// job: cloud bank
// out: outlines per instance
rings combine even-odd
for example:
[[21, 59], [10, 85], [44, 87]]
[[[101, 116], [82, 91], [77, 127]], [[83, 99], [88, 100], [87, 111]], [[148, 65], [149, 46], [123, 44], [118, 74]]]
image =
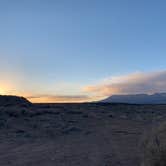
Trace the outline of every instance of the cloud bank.
[[46, 83], [46, 84], [40, 82], [36, 82], [36, 80], [32, 80], [28, 81], [27, 79], [22, 78], [21, 74], [14, 73], [0, 72], [1, 77], [0, 80], [0, 94], [4, 94], [24, 96], [33, 102], [39, 102], [37, 103], [46, 102], [52, 103], [55, 102], [83, 102], [96, 101], [115, 94], [136, 94], [145, 93], [150, 94], [158, 92], [159, 93], [166, 92], [166, 70], [162, 71], [150, 72], [138, 72], [125, 75], [116, 76], [103, 79], [103, 80], [98, 82], [98, 83], [82, 87], [80, 84], [63, 83], [57, 83], [57, 82], [50, 84]]
[[84, 87], [84, 91], [85, 91], [94, 95], [103, 97], [105, 96], [109, 96], [115, 94], [136, 94], [145, 93], [150, 94], [158, 92], [163, 93], [161, 92], [166, 92], [166, 71], [160, 71], [156, 72], [147, 72], [149, 73], [138, 72], [126, 75], [113, 77], [104, 79], [103, 81], [95, 85], [92, 85]]

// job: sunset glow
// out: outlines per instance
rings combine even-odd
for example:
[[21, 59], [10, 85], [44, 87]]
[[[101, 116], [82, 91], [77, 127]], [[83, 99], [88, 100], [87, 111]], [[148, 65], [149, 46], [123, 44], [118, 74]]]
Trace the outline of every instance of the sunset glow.
[[0, 93], [1, 95], [5, 95], [6, 94], [5, 91], [5, 89], [4, 91], [1, 87], [0, 89]]
[[1, 29], [0, 34], [1, 38], [0, 47], [0, 94], [24, 96], [33, 102], [82, 102], [99, 100], [114, 94], [145, 93], [166, 92], [166, 73], [165, 69], [166, 55], [165, 43], [166, 35], [166, 25], [165, 21], [166, 13], [165, 8], [166, 2], [164, 1], [150, 4], [145, 1], [94, 1], [57, 1], [41, 1], [39, 4], [38, 1], [12, 1], [3, 1], [0, 6], [1, 24]]

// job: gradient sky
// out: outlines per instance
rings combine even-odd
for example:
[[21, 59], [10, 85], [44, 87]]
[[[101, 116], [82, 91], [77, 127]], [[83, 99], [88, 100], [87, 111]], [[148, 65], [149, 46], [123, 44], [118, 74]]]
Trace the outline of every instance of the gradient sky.
[[[151, 78], [142, 83], [145, 77], [153, 76], [158, 80], [158, 75], [163, 77], [160, 81], [162, 85], [166, 83], [166, 75], [165, 71], [166, 59], [166, 20], [165, 22], [166, 14], [166, 0], [0, 0], [0, 94], [11, 94], [22, 95], [35, 102], [61, 102], [66, 101], [71, 102], [97, 100], [95, 99], [103, 98], [109, 95], [119, 93], [130, 93], [132, 90], [124, 90], [126, 84], [131, 85], [131, 79], [139, 78], [141, 85], [145, 84], [145, 89], [135, 91], [132, 93], [141, 93], [143, 92], [150, 93], [153, 91], [149, 87], [155, 89], [156, 84], [152, 86], [149, 85]], [[108, 93], [98, 93], [94, 92], [95, 86], [98, 86]], [[165, 86], [158, 87], [157, 83], [158, 91], [166, 91]], [[115, 83], [122, 86], [116, 86], [116, 90], [112, 89]], [[123, 84], [125, 76], [127, 79], [127, 83]]]

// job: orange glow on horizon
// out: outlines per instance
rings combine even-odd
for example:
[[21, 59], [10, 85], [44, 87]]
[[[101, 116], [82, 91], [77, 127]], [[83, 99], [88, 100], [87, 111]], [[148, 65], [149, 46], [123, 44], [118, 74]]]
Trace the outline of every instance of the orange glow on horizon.
[[93, 96], [94, 97], [86, 96], [87, 97], [83, 96], [78, 97], [70, 96], [57, 96], [59, 95], [55, 96], [57, 95], [53, 96], [46, 96], [48, 95], [44, 96], [40, 95], [35, 97], [31, 96], [33, 97], [26, 97], [30, 102], [35, 103], [82, 103], [87, 102], [98, 101], [103, 99], [106, 97], [97, 96], [99, 97]]
[[1, 95], [5, 95], [6, 93], [4, 89], [0, 88], [0, 93]]
[[27, 97], [28, 100], [33, 103], [77, 103], [86, 102], [86, 101], [82, 99], [78, 100], [79, 99], [75, 100], [77, 99], [62, 98], [54, 97], [56, 98], [43, 97], [33, 98], [29, 98]]

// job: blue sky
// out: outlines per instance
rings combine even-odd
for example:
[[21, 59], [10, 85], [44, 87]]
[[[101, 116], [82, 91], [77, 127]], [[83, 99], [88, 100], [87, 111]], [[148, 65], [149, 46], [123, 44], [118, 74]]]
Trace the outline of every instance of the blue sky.
[[1, 80], [11, 82], [15, 79], [15, 90], [14, 92], [18, 91], [23, 93], [35, 91], [35, 94], [68, 95], [82, 95], [81, 87], [96, 84], [102, 80], [109, 77], [126, 75], [137, 72], [145, 73], [165, 70], [166, 54], [165, 44], [166, 42], [166, 24], [165, 20], [166, 16], [166, 1], [162, 0], [85, 0], [7, 0], [0, 0], [0, 20], [1, 24], [0, 31], [0, 57], [3, 61], [0, 61], [0, 72], [5, 78], [1, 77]]

